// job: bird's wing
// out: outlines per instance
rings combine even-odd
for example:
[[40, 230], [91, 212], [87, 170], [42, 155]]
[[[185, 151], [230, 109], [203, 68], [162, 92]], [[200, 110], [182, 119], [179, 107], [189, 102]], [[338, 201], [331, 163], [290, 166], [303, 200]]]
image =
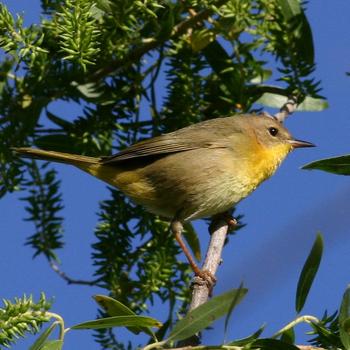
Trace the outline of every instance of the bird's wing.
[[201, 148], [221, 148], [224, 146], [217, 143], [201, 140], [201, 141], [190, 139], [173, 139], [165, 137], [160, 136], [155, 138], [140, 142], [131, 146], [120, 152], [116, 154], [109, 157], [103, 157], [101, 161], [104, 164], [111, 164], [131, 159], [165, 155], [167, 154], [186, 151]]
[[[221, 130], [220, 137], [217, 133], [217, 122], [214, 129], [211, 120], [203, 123], [192, 125], [174, 132], [156, 137], [137, 143], [114, 155], [101, 158], [101, 162], [104, 164], [112, 164], [117, 163], [131, 159], [140, 158], [159, 156], [202, 148], [225, 148], [229, 146], [227, 136], [232, 135], [232, 129], [228, 130], [223, 124], [223, 130]], [[228, 134], [223, 136], [223, 131]]]

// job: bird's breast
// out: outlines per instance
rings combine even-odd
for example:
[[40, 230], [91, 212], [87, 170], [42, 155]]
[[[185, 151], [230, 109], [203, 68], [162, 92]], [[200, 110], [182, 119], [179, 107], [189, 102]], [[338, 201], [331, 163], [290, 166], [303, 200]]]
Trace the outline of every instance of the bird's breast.
[[259, 184], [267, 179], [272, 176], [290, 151], [291, 147], [287, 144], [281, 144], [272, 147], [266, 148], [260, 147], [256, 147], [252, 155], [248, 160], [247, 169], [249, 176], [252, 180], [252, 190], [254, 190]]

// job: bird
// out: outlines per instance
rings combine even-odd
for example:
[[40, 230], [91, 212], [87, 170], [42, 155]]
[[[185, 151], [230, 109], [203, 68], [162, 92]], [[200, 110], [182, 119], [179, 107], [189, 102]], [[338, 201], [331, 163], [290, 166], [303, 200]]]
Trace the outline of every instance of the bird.
[[289, 131], [274, 117], [264, 114], [243, 114], [206, 120], [168, 133], [138, 142], [111, 156], [94, 157], [25, 147], [13, 148], [19, 156], [70, 164], [119, 189], [136, 203], [144, 206], [147, 211], [167, 219], [171, 222], [170, 228], [188, 260], [195, 274], [208, 281], [208, 273], [198, 267], [182, 238], [183, 224], [192, 220], [222, 215], [235, 206], [257, 188], [260, 184], [273, 175], [281, 163], [293, 149], [305, 147], [315, 147], [312, 143], [293, 138]]

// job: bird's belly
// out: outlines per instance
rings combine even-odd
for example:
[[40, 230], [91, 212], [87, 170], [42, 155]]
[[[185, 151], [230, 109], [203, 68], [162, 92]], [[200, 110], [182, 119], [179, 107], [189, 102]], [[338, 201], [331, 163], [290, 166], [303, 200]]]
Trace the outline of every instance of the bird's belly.
[[131, 183], [123, 187], [123, 192], [129, 196], [135, 202], [145, 207], [148, 211], [160, 216], [171, 219], [175, 217], [187, 221], [203, 218], [227, 211], [250, 193], [253, 189], [249, 184], [244, 181], [238, 181], [234, 178], [229, 179], [225, 178], [220, 184], [207, 182], [203, 183], [197, 183], [195, 187], [184, 190], [182, 186], [174, 185], [165, 189], [160, 193], [151, 186], [139, 181]]
[[[232, 163], [232, 157], [225, 163], [226, 154], [217, 150], [211, 158], [207, 149], [205, 157], [200, 157], [196, 151], [198, 157], [189, 157], [190, 166], [188, 163], [185, 154], [178, 154], [158, 160], [142, 169], [134, 181], [129, 181], [127, 174], [123, 175], [128, 183], [119, 187], [136, 202], [144, 206], [148, 211], [170, 219], [177, 218], [186, 221], [207, 217], [227, 211], [257, 187], [259, 179], [253, 179], [247, 173], [246, 165], [243, 161], [238, 165]], [[185, 152], [190, 156], [192, 152]]]
[[207, 217], [229, 210], [256, 188], [263, 179], [259, 176], [248, 171], [247, 163], [243, 161], [234, 162], [230, 153], [216, 149], [215, 152], [205, 151], [204, 156], [198, 151], [179, 153], [145, 164], [137, 164], [127, 167], [98, 167], [92, 166], [85, 170], [114, 186], [118, 188], [135, 202], [143, 206], [150, 212], [170, 219], [177, 218], [186, 221]]
[[[243, 177], [229, 176], [226, 173], [226, 176], [221, 176], [221, 182], [217, 182], [211, 186], [207, 184], [205, 192], [200, 192], [195, 194], [191, 197], [190, 204], [185, 206], [183, 215], [185, 220], [191, 220], [209, 217], [216, 214], [225, 212], [233, 207], [255, 189], [256, 186], [251, 183], [248, 179]], [[217, 178], [220, 178], [219, 174]]]

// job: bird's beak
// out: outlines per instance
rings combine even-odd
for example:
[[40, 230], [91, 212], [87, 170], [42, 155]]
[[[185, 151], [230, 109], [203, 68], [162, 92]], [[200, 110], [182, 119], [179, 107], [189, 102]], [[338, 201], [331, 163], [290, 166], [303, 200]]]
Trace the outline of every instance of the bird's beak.
[[316, 147], [316, 145], [312, 143], [306, 141], [291, 139], [293, 140], [289, 140], [289, 142], [292, 146], [293, 148], [297, 148], [312, 147]]

